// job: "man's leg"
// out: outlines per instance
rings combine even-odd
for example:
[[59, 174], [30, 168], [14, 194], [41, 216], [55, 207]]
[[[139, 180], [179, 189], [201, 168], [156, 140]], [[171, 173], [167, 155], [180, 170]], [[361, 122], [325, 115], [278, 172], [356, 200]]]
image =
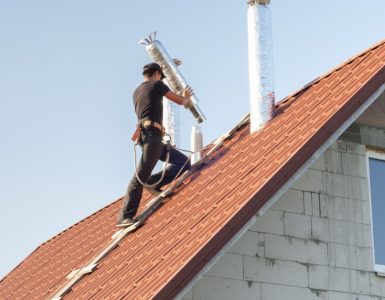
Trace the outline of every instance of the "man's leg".
[[[137, 170], [137, 174], [142, 182], [146, 183], [151, 174], [151, 173], [163, 151], [162, 142], [151, 142], [143, 145], [142, 151], [143, 151], [141, 159]], [[136, 214], [139, 206], [142, 195], [143, 187], [137, 178], [135, 173], [128, 187], [119, 219], [130, 218], [132, 219]]]
[[[191, 169], [191, 164], [189, 158], [181, 152], [170, 146], [170, 151], [169, 164], [166, 170], [166, 172], [162, 182], [157, 185], [158, 190], [162, 186], [166, 185], [175, 179], [176, 175], [180, 172], [180, 176], [185, 171]], [[161, 178], [163, 170], [153, 175], [149, 180], [150, 183], [156, 183]], [[161, 153], [160, 160], [162, 161], [166, 161], [167, 155], [167, 145], [163, 144], [162, 155]], [[182, 167], [184, 169], [181, 171]]]

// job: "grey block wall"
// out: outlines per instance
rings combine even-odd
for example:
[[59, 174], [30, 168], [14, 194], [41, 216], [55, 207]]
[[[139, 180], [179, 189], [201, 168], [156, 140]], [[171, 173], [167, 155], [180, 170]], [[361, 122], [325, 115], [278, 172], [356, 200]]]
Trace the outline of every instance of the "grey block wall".
[[339, 140], [330, 147], [324, 154], [285, 194], [273, 207], [262, 216], [256, 222], [232, 247], [193, 287], [182, 299], [187, 300], [219, 300], [232, 299], [279, 300], [283, 299], [294, 300], [300, 299], [319, 300], [354, 300], [385, 299], [385, 278], [377, 276], [373, 271], [372, 243], [370, 211], [366, 165], [366, 150], [365, 145]]

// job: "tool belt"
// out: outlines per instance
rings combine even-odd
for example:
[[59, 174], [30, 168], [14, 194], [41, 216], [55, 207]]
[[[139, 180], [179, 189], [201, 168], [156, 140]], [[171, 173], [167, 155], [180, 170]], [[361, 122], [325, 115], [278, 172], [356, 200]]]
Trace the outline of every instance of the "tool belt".
[[156, 122], [149, 120], [140, 120], [137, 125], [134, 133], [131, 138], [133, 140], [131, 141], [137, 142], [139, 138], [141, 130], [144, 128], [150, 127], [150, 126], [154, 127], [158, 129], [162, 132], [162, 135], [166, 134], [165, 133], [165, 128], [160, 124]]

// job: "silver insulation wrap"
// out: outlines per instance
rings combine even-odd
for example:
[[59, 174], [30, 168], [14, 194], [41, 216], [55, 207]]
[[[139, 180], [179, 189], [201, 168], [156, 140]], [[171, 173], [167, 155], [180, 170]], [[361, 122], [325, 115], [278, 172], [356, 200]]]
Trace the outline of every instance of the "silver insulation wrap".
[[196, 125], [192, 127], [191, 140], [191, 150], [193, 153], [191, 156], [191, 163], [193, 164], [201, 159], [201, 151], [203, 148], [203, 136], [201, 128], [199, 125]]
[[[266, 1], [258, 0], [248, 1], [248, 46], [249, 68], [250, 111], [250, 130], [252, 133], [262, 128], [267, 122], [273, 118], [275, 105], [274, 92], [273, 48], [272, 35], [272, 26], [270, 10], [267, 5]], [[266, 2], [266, 4], [258, 4]]]
[[[164, 47], [156, 38], [156, 33], [154, 32], [139, 42], [141, 44], [145, 45], [146, 50], [153, 61], [161, 65], [162, 69], [171, 88], [175, 93], [181, 94], [187, 85], [188, 86], [187, 82]], [[194, 105], [189, 109], [198, 123], [202, 123], [206, 119], [198, 104], [199, 101], [195, 95], [192, 95], [191, 99]]]
[[[171, 143], [173, 145], [179, 145], [180, 140], [179, 139], [179, 128], [180, 124], [179, 113], [179, 106], [171, 101], [170, 101], [165, 98], [163, 100], [163, 126], [165, 127], [165, 131], [170, 135]], [[166, 79], [165, 82], [169, 87], [169, 85]]]

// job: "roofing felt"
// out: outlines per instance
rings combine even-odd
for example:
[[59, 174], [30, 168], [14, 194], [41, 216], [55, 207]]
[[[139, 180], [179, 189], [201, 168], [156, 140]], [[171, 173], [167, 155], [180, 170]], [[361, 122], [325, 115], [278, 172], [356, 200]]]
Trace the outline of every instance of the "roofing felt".
[[[377, 45], [328, 73], [282, 101], [277, 107], [277, 115], [259, 132], [250, 135], [248, 124], [242, 127], [224, 143], [222, 147], [210, 155], [208, 163], [183, 183], [176, 193], [153, 214], [142, 227], [127, 236], [109, 255], [105, 257], [94, 271], [83, 277], [62, 299], [170, 299], [177, 295], [206, 264], [258, 211], [292, 176], [312, 155], [385, 81], [385, 40]], [[121, 206], [121, 198], [54, 237], [40, 246], [0, 282], [0, 299], [47, 299], [68, 282], [67, 275], [73, 270], [82, 268], [107, 245], [116, 229], [116, 219]], [[140, 210], [144, 209], [151, 197], [145, 192]]]

